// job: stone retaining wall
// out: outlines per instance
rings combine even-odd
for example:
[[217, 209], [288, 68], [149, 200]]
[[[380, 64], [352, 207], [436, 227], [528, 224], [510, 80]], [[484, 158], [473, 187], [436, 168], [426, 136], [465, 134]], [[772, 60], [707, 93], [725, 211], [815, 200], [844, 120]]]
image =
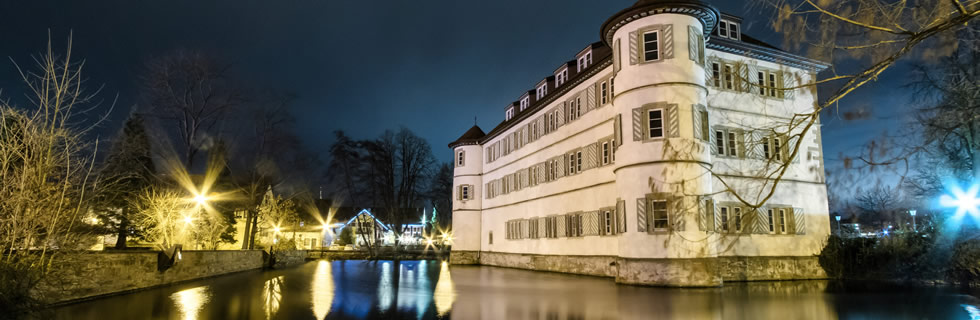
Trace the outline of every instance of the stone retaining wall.
[[275, 269], [279, 269], [302, 264], [306, 262], [307, 256], [308, 255], [306, 250], [291, 250], [287, 251], [277, 251], [273, 253], [274, 263], [272, 267]]
[[474, 264], [596, 276], [616, 278], [616, 283], [643, 285], [682, 287], [713, 287], [722, 286], [724, 282], [787, 280], [820, 279], [828, 279], [816, 256], [756, 257], [729, 257], [686, 259], [641, 259], [610, 256], [570, 256], [523, 254], [495, 252], [452, 251], [450, 262], [457, 265]]
[[164, 271], [158, 271], [158, 251], [113, 251], [82, 253], [65, 256], [58, 260], [39, 288], [49, 303], [60, 303], [126, 292], [244, 271], [263, 268], [265, 259], [264, 252], [260, 250], [236, 250], [232, 251], [183, 251], [179, 262]]

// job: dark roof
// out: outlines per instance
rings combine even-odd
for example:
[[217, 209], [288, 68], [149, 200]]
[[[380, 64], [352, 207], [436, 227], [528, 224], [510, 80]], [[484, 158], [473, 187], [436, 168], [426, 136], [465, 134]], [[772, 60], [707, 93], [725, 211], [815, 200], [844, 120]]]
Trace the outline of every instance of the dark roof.
[[762, 41], [753, 37], [749, 36], [744, 33], [740, 34], [742, 41], [747, 43], [756, 45], [772, 49], [783, 51], [783, 50], [775, 46]]
[[482, 138], [486, 135], [483, 130], [476, 125], [474, 125], [460, 137], [454, 141], [449, 144], [449, 148], [453, 148], [458, 145], [467, 144], [477, 144], [481, 138]]
[[710, 34], [717, 24], [721, 15], [718, 10], [706, 3], [698, 0], [640, 0], [630, 7], [620, 11], [608, 19], [602, 26], [600, 30], [600, 39], [610, 46], [614, 32], [624, 25], [636, 19], [642, 18], [652, 14], [665, 13], [672, 13], [689, 15], [699, 19], [704, 25], [703, 31], [706, 36]]

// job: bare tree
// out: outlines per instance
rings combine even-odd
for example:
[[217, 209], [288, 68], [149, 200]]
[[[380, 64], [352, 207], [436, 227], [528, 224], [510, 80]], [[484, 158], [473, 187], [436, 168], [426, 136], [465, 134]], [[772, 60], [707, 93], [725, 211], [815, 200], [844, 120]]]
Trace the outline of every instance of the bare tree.
[[407, 129], [403, 128], [397, 132], [386, 131], [382, 136], [376, 139], [363, 142], [368, 166], [366, 181], [368, 181], [371, 193], [380, 206], [385, 222], [395, 226], [396, 242], [402, 232], [401, 225], [416, 217], [417, 209], [421, 204], [428, 181], [435, 162], [431, 152], [431, 148], [427, 142]]
[[184, 164], [187, 168], [193, 168], [194, 160], [199, 149], [211, 143], [220, 122], [231, 110], [243, 104], [244, 96], [240, 88], [231, 80], [229, 72], [230, 66], [200, 52], [181, 50], [148, 61], [145, 73], [142, 77], [141, 98], [147, 114], [172, 123], [172, 127], [180, 148], [182, 148]]
[[[790, 159], [796, 158], [802, 151], [805, 136], [818, 124], [821, 112], [835, 109], [841, 100], [859, 88], [875, 80], [901, 59], [911, 57], [922, 59], [932, 59], [946, 55], [955, 47], [955, 31], [967, 26], [980, 12], [980, 1], [938, 0], [927, 0], [910, 3], [905, 1], [863, 0], [835, 1], [819, 0], [755, 0], [752, 4], [775, 12], [771, 24], [774, 30], [784, 35], [784, 45], [793, 50], [807, 49], [810, 57], [832, 62], [829, 76], [805, 81], [800, 77], [793, 86], [758, 85], [748, 79], [742, 79], [750, 88], [772, 90], [785, 94], [798, 90], [816, 91], [817, 86], [830, 86], [833, 92], [822, 101], [816, 102], [812, 109], [795, 113], [787, 122], [754, 130], [768, 131], [772, 135], [784, 137], [783, 156], [768, 163], [754, 175], [762, 178], [763, 183], [749, 187], [741, 186], [723, 177], [717, 177], [729, 193], [753, 210], [762, 206], [775, 194], [777, 187], [792, 166]], [[858, 66], [845, 69], [833, 67], [844, 60]], [[923, 49], [925, 43], [929, 49]]]
[[99, 103], [93, 100], [95, 94], [86, 90], [83, 85], [82, 68], [84, 63], [72, 60], [72, 41], [69, 37], [65, 55], [56, 55], [49, 39], [46, 52], [34, 58], [37, 65], [35, 70], [25, 70], [17, 66], [21, 77], [28, 89], [25, 95], [29, 104], [23, 108], [12, 107], [7, 100], [0, 101], [0, 306], [15, 310], [29, 306], [40, 296], [34, 290], [58, 258], [86, 245], [86, 234], [78, 232], [88, 226], [83, 221], [90, 203], [92, 159], [98, 143], [92, 144], [83, 136], [93, 127], [78, 127], [79, 117], [92, 110]]

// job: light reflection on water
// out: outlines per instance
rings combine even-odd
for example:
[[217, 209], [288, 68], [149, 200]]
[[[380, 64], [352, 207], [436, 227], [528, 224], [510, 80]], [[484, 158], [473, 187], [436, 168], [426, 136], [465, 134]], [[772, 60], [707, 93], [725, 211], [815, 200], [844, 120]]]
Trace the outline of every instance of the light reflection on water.
[[977, 299], [954, 290], [865, 287], [822, 281], [731, 283], [722, 288], [706, 289], [672, 289], [617, 285], [610, 279], [490, 267], [458, 266], [432, 261], [317, 261], [291, 269], [261, 272], [250, 272], [106, 298], [58, 308], [41, 318], [110, 320], [117, 319], [435, 319], [639, 319], [661, 318], [692, 319], [861, 319], [896, 318], [968, 319], [978, 314]]

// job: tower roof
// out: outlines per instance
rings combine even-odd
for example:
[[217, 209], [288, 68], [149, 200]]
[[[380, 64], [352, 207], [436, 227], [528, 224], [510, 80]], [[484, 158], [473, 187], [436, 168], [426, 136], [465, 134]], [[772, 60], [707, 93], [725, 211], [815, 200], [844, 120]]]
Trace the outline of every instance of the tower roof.
[[613, 34], [622, 26], [634, 20], [642, 18], [651, 15], [665, 13], [686, 14], [701, 20], [704, 26], [703, 31], [706, 37], [710, 34], [717, 24], [721, 15], [718, 10], [704, 2], [697, 0], [639, 0], [634, 5], [619, 12], [607, 20], [602, 26], [600, 36], [601, 40], [608, 45], [611, 45]]
[[460, 137], [453, 142], [449, 143], [449, 147], [453, 148], [460, 145], [473, 144], [478, 144], [480, 139], [486, 135], [483, 130], [476, 125], [474, 125]]

